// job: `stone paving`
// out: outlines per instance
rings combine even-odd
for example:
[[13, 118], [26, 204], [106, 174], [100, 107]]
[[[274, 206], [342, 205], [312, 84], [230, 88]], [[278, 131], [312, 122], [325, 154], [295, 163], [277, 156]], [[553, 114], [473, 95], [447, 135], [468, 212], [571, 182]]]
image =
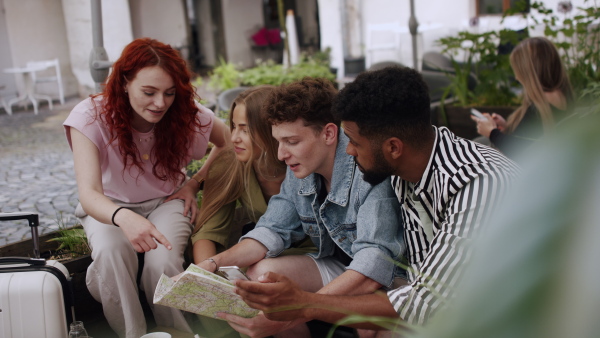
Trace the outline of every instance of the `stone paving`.
[[[71, 109], [79, 102], [80, 98], [72, 98], [61, 106], [57, 101], [52, 112], [43, 104], [38, 115], [34, 115], [33, 110], [25, 110], [14, 107], [13, 115], [9, 116], [4, 110], [0, 108], [0, 212], [34, 212], [39, 214], [40, 220], [39, 234], [43, 234], [58, 229], [60, 221], [64, 226], [73, 226], [77, 221], [73, 214], [78, 201], [77, 187], [74, 174], [72, 154], [67, 143], [62, 125]], [[0, 246], [30, 238], [30, 230], [25, 221], [0, 221]]]

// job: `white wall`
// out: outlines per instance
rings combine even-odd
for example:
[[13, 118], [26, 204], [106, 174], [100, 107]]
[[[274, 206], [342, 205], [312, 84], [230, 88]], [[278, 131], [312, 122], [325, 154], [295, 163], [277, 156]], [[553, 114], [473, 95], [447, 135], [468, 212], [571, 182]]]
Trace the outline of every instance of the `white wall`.
[[316, 43], [318, 40], [319, 31], [317, 18], [317, 4], [315, 0], [300, 0], [296, 2], [296, 8], [297, 12], [296, 15], [302, 17], [303, 35], [303, 40], [305, 40], [300, 43], [309, 44], [312, 42]]
[[182, 56], [187, 59], [189, 43], [188, 38], [187, 22], [184, 5], [186, 4], [181, 0], [176, 1], [172, 0], [167, 1], [161, 0], [130, 0], [132, 29], [134, 38], [149, 37], [160, 41], [182, 51]]
[[[365, 52], [368, 62], [367, 66], [377, 62], [390, 60], [397, 61], [407, 66], [413, 66], [412, 53], [412, 38], [408, 30], [408, 24], [410, 16], [410, 1], [370, 0], [362, 1], [363, 9], [363, 33], [365, 37]], [[434, 41], [445, 34], [458, 32], [462, 23], [475, 15], [475, 0], [452, 1], [442, 0], [429, 0], [425, 1], [414, 1], [414, 9], [417, 20], [421, 28], [425, 27], [440, 26], [419, 34], [417, 47], [420, 51], [419, 56], [423, 50], [435, 50]], [[398, 35], [399, 45], [395, 50], [376, 50], [368, 51], [368, 38], [376, 44], [383, 41], [378, 40], [376, 32], [369, 37], [369, 33], [375, 31], [371, 28], [374, 24], [397, 23], [404, 31]], [[380, 38], [385, 40], [390, 38], [385, 36]], [[391, 33], [382, 32], [382, 35]]]
[[211, 5], [209, 0], [195, 0], [196, 20], [198, 27], [200, 50], [204, 57], [203, 64], [210, 65], [216, 65], [218, 60], [216, 59], [215, 46], [215, 41], [213, 25], [216, 25], [211, 16]]
[[[70, 48], [70, 57], [73, 71], [79, 83], [79, 93], [82, 98], [94, 92], [95, 84], [90, 74], [89, 59], [93, 44], [90, 0], [62, 0], [63, 10], [65, 19], [67, 37]], [[128, 0], [101, 1], [102, 9], [103, 43], [110, 61], [115, 61], [120, 55], [123, 48], [133, 40]]]
[[[61, 0], [30, 1], [14, 0], [4, 0], [4, 5], [6, 24], [6, 28], [12, 61], [11, 67], [18, 67], [25, 66], [28, 61], [37, 61], [58, 58], [60, 61], [64, 87], [66, 96], [75, 95], [77, 91], [76, 81], [70, 69], [69, 45], [66, 36], [65, 20], [61, 8]], [[58, 98], [58, 86], [50, 84], [36, 87], [36, 91], [41, 94], [48, 94]], [[21, 74], [15, 74], [17, 87], [22, 88], [23, 83]]]
[[[7, 26], [4, 5], [4, 0], [0, 0], [0, 69], [11, 68], [13, 65], [10, 45], [8, 37]], [[11, 98], [17, 96], [17, 89], [14, 75], [6, 73], [0, 71], [0, 86], [5, 86], [4, 90], [0, 90], [0, 97], [3, 97], [7, 101]]]
[[340, 0], [318, 0], [319, 12], [319, 20], [321, 35], [321, 49], [324, 50], [329, 46], [331, 49], [331, 61], [330, 66], [337, 69], [337, 75], [339, 79], [344, 76], [344, 61], [343, 42], [342, 38], [343, 34], [342, 30], [341, 5]]
[[228, 61], [241, 66], [243, 68], [251, 67], [255, 65], [254, 55], [251, 48], [251, 36], [264, 26], [264, 22], [262, 0], [222, 0], [222, 8], [224, 27], [224, 34]]

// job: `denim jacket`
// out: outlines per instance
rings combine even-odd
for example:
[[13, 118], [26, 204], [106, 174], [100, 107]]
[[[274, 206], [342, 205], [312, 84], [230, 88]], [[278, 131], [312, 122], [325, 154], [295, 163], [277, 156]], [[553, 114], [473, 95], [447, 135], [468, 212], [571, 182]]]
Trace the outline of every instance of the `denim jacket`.
[[242, 238], [252, 238], [263, 244], [268, 250], [266, 257], [275, 257], [295, 242], [309, 235], [319, 251], [310, 255], [317, 259], [333, 255], [335, 244], [353, 259], [348, 267], [385, 286], [390, 286], [397, 271], [393, 260], [400, 261], [406, 247], [403, 238], [403, 230], [399, 203], [391, 185], [389, 178], [374, 187], [363, 180], [363, 175], [355, 164], [354, 158], [345, 152], [349, 139], [340, 131], [335, 157], [330, 192], [320, 206], [317, 199], [320, 175], [314, 173], [303, 179], [296, 178], [292, 171], [288, 169], [279, 194], [272, 197], [266, 212], [260, 219], [254, 229]]

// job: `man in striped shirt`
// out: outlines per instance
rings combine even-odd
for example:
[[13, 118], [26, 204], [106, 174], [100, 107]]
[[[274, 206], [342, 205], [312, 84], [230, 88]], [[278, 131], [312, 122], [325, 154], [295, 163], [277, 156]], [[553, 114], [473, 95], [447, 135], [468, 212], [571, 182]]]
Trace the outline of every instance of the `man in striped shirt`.
[[[377, 185], [392, 174], [392, 183], [401, 205], [407, 251], [405, 264], [408, 268], [409, 280], [404, 285], [387, 292], [387, 296], [376, 294], [357, 296], [331, 296], [311, 294], [300, 290], [286, 278], [273, 273], [266, 273], [259, 282], [238, 282], [238, 291], [249, 305], [264, 311], [270, 319], [281, 320], [300, 317], [334, 322], [352, 313], [377, 316], [398, 317], [408, 323], [422, 325], [451, 295], [470, 253], [469, 244], [479, 229], [487, 224], [495, 206], [519, 171], [515, 164], [494, 149], [457, 137], [447, 129], [433, 127], [430, 122], [430, 101], [427, 86], [419, 73], [409, 68], [390, 67], [380, 70], [363, 73], [339, 93], [333, 109], [343, 120], [344, 132], [350, 139], [346, 152], [354, 157], [367, 182]], [[358, 327], [373, 328], [378, 327], [371, 323], [362, 323]]]

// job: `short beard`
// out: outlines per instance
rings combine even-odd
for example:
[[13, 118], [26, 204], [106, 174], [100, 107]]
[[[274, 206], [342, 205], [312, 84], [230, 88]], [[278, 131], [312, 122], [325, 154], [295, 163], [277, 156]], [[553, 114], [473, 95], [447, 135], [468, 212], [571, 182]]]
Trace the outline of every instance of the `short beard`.
[[366, 170], [362, 171], [364, 181], [374, 186], [380, 184], [394, 173], [394, 170], [391, 166], [385, 159], [381, 150], [379, 149], [374, 151], [374, 167], [370, 170]]

